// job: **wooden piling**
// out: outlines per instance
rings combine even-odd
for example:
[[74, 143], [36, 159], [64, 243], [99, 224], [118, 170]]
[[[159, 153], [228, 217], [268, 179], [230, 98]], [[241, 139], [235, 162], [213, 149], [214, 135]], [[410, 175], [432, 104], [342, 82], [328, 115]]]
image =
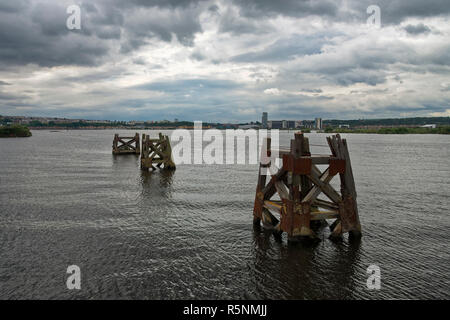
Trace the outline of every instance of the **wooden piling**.
[[119, 136], [119, 134], [115, 134], [114, 137], [112, 149], [112, 153], [115, 154], [140, 154], [140, 140], [139, 135], [137, 132], [134, 137], [129, 137]]
[[[265, 168], [271, 164], [260, 164], [253, 214], [254, 218], [254, 223], [272, 226], [276, 233], [287, 232], [289, 241], [295, 241], [303, 239], [317, 239], [316, 234], [311, 230], [311, 225], [324, 223], [327, 219], [335, 220], [331, 227], [331, 238], [341, 237], [343, 233], [348, 232], [352, 236], [361, 236], [361, 229], [356, 200], [356, 191], [347, 144], [346, 140], [337, 135], [327, 139], [331, 152], [330, 156], [318, 155], [311, 155], [309, 148], [309, 140], [301, 133], [296, 133], [291, 142], [289, 149], [280, 149], [278, 153], [283, 160], [283, 166], [275, 173], [271, 174], [271, 179], [266, 183], [267, 176], [262, 174]], [[330, 184], [331, 179], [339, 174], [341, 185], [340, 195]], [[268, 150], [261, 149], [270, 156], [270, 140], [268, 140]], [[329, 165], [323, 172], [316, 165]], [[318, 199], [319, 194], [324, 194], [329, 200]], [[272, 213], [278, 213], [280, 217], [279, 221]], [[277, 194], [281, 200], [272, 199]]]
[[160, 133], [158, 139], [151, 139], [149, 135], [142, 134], [142, 142], [141, 165], [141, 169], [146, 170], [150, 169], [155, 170], [162, 167], [165, 169], [170, 169], [174, 170], [176, 168], [175, 164], [173, 160], [172, 151], [170, 143], [169, 137]]

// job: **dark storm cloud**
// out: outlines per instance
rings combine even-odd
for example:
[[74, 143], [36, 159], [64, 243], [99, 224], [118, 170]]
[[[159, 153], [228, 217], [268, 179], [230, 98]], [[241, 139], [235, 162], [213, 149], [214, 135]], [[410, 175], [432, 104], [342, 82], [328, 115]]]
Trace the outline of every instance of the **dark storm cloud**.
[[251, 19], [246, 18], [241, 16], [233, 10], [229, 9], [222, 13], [219, 13], [217, 5], [214, 12], [220, 15], [219, 30], [220, 33], [224, 33], [228, 32], [235, 35], [246, 34], [260, 34], [267, 33], [273, 31], [273, 27], [272, 27], [265, 22], [265, 20]]
[[371, 5], [375, 5], [379, 6], [381, 15], [381, 25], [398, 24], [409, 18], [421, 18], [446, 15], [450, 13], [450, 2], [447, 0], [429, 0], [425, 1], [421, 0], [379, 0], [375, 1], [371, 0], [352, 0], [348, 2], [348, 10], [341, 10], [338, 16], [339, 20], [346, 21], [357, 21], [359, 20], [365, 22], [368, 16], [366, 10]]
[[0, 2], [0, 11], [7, 12], [18, 12], [22, 10], [27, 6], [29, 5], [29, 1], [27, 0], [15, 0], [13, 1], [4, 1]]
[[446, 0], [430, 0], [426, 1], [420, 0], [379, 0], [375, 1], [371, 0], [351, 0], [347, 1], [339, 0], [332, 1], [328, 0], [287, 0], [283, 1], [263, 0], [233, 0], [233, 3], [240, 7], [241, 14], [250, 17], [258, 19], [263, 16], [274, 16], [278, 15], [294, 17], [320, 16], [326, 20], [335, 21], [360, 22], [365, 23], [367, 19], [368, 15], [366, 11], [370, 5], [379, 5], [381, 12], [381, 20], [382, 24], [396, 24], [410, 17], [424, 17], [441, 16], [450, 13], [450, 1]]
[[[0, 3], [0, 65], [24, 65], [29, 63], [47, 67], [63, 65], [87, 65], [91, 66], [101, 64], [109, 53], [113, 53], [118, 46], [122, 53], [127, 53], [141, 47], [154, 37], [169, 42], [174, 34], [182, 44], [189, 46], [193, 45], [195, 33], [202, 31], [198, 16], [202, 12], [195, 7], [200, 1], [132, 1], [132, 2], [100, 0], [95, 2], [81, 2], [81, 30], [67, 30], [66, 21], [69, 16], [66, 12], [66, 3], [50, 2], [24, 1]], [[158, 8], [163, 8], [163, 11], [152, 11], [150, 15], [141, 14], [136, 17], [136, 13], [141, 11], [140, 6], [145, 9]], [[116, 40], [115, 43], [108, 40]]]
[[25, 65], [31, 63], [46, 67], [50, 67], [60, 65], [94, 65], [98, 60], [98, 58], [104, 55], [108, 52], [108, 48], [105, 44], [89, 38], [78, 32], [70, 32], [66, 27], [66, 20], [68, 16], [64, 6], [57, 4], [48, 5], [44, 3], [22, 8], [20, 12], [0, 12], [0, 64], [7, 65]]
[[128, 19], [125, 24], [125, 30], [128, 37], [128, 42], [127, 44], [130, 48], [135, 49], [142, 45], [147, 40], [153, 37], [156, 37], [164, 41], [171, 42], [173, 33], [181, 44], [192, 47], [195, 34], [202, 31], [202, 28], [199, 19], [200, 12], [195, 8], [188, 8], [186, 9], [177, 9], [152, 12], [152, 16], [137, 13], [132, 19]]
[[170, 8], [187, 7], [191, 5], [195, 5], [202, 2], [206, 2], [209, 0], [132, 0], [126, 1], [118, 0], [114, 0], [115, 3], [124, 5], [125, 6], [134, 5], [132, 6], [153, 7], [160, 7], [165, 8], [169, 7]]
[[[381, 8], [381, 16], [382, 22], [391, 23], [398, 23], [409, 17], [415, 17], [419, 18], [446, 15], [450, 13], [450, 1], [446, 0], [429, 0], [425, 1], [421, 0], [410, 0], [406, 1], [402, 0], [382, 0], [375, 3]], [[373, 1], [370, 0], [366, 1], [362, 1], [368, 4]], [[355, 0], [353, 3], [357, 3]]]
[[[349, 1], [347, 6], [341, 1], [288, 0], [284, 1], [260, 0], [233, 0], [235, 7], [222, 10], [213, 1], [199, 0], [155, 0], [151, 1], [139, 0], [125, 1], [113, 0], [81, 1], [82, 15], [82, 31], [70, 31], [65, 26], [68, 15], [66, 11], [67, 2], [42, 2], [26, 0], [2, 1], [0, 5], [0, 64], [8, 64], [12, 65], [32, 63], [48, 67], [62, 65], [100, 65], [109, 53], [117, 52], [116, 47], [123, 54], [131, 52], [150, 42], [155, 38], [168, 42], [172, 41], [174, 35], [184, 46], [194, 46], [195, 35], [203, 31], [199, 18], [201, 13], [205, 11], [220, 15], [219, 24], [219, 32], [228, 32], [234, 35], [245, 33], [261, 34], [270, 31], [263, 17], [276, 16], [307, 17], [313, 15], [319, 16], [326, 20], [360, 20], [363, 24], [367, 18], [366, 8], [374, 1]], [[398, 0], [390, 1], [381, 0], [376, 3], [381, 9], [382, 23], [394, 23], [410, 17], [438, 16], [450, 12], [450, 2], [446, 0], [421, 1], [417, 0], [403, 1]], [[292, 44], [282, 40], [276, 44], [285, 49], [284, 53], [275, 47], [267, 48], [266, 52], [250, 52], [233, 58], [235, 62], [258, 61], [271, 61], [289, 59], [296, 55], [317, 53], [320, 48], [320, 43], [302, 41], [296, 44], [296, 39], [292, 39]], [[409, 34], [425, 33], [428, 27], [419, 25], [404, 28]]]
[[307, 0], [287, 0], [283, 1], [263, 0], [232, 0], [236, 5], [240, 7], [241, 14], [250, 17], [259, 18], [262, 16], [267, 16], [280, 15], [296, 17], [302, 17], [311, 15], [328, 16], [336, 16], [339, 10], [339, 1], [321, 0], [323, 1]]
[[431, 32], [431, 29], [427, 26], [422, 23], [421, 24], [415, 25], [408, 25], [404, 27], [404, 30], [408, 33], [413, 35], [424, 34]]

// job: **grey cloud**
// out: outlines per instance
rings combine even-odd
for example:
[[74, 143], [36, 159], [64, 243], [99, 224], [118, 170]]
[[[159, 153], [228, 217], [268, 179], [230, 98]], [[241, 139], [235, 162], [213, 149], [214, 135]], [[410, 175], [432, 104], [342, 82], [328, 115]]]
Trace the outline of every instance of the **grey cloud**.
[[322, 89], [300, 89], [300, 91], [304, 92], [317, 93], [322, 93]]
[[296, 35], [286, 39], [282, 39], [278, 40], [263, 50], [259, 51], [245, 53], [234, 57], [231, 60], [235, 62], [241, 62], [280, 61], [284, 61], [295, 58], [297, 56], [316, 54], [321, 52], [322, 46], [328, 43], [327, 37], [321, 33], [317, 35]]
[[384, 83], [386, 80], [387, 73], [383, 71], [375, 71], [357, 70], [353, 70], [348, 72], [340, 73], [338, 77], [333, 78], [337, 83], [343, 86], [348, 86], [357, 83], [365, 83], [369, 85], [374, 86], [378, 84]]
[[139, 65], [145, 65], [146, 63], [145, 59], [141, 57], [140, 57], [133, 59], [133, 63]]
[[66, 13], [66, 8], [59, 4], [51, 4], [44, 3], [40, 4], [33, 6], [30, 13], [32, 22], [36, 25], [38, 25], [41, 31], [43, 36], [57, 36], [64, 35], [69, 33], [69, 31], [66, 27], [66, 20], [68, 16]]
[[228, 32], [236, 35], [248, 33], [255, 34], [260, 34], [269, 32], [274, 29], [264, 21], [266, 20], [250, 19], [241, 16], [237, 13], [230, 9], [228, 9], [221, 15], [219, 25], [219, 32], [223, 33]]
[[[0, 65], [18, 65], [35, 64], [40, 66], [49, 67], [63, 65], [97, 65], [102, 63], [107, 55], [114, 52], [117, 46], [123, 55], [137, 49], [155, 38], [170, 42], [174, 34], [181, 43], [187, 46], [193, 46], [195, 34], [202, 31], [199, 19], [201, 9], [195, 7], [200, 1], [136, 1], [132, 3], [118, 2], [114, 0], [100, 0], [95, 2], [82, 2], [81, 7], [81, 30], [67, 30], [66, 25], [67, 16], [66, 9], [63, 3], [18, 1], [16, 5], [0, 3]], [[151, 10], [151, 16], [144, 14], [141, 10]], [[136, 19], [136, 12], [141, 12], [140, 19]]]
[[409, 17], [426, 17], [446, 15], [450, 13], [450, 2], [447, 0], [429, 0], [425, 1], [419, 0], [411, 0], [407, 1], [397, 0], [394, 1], [390, 0], [384, 0], [377, 2], [381, 9], [382, 20], [386, 21], [388, 23], [398, 23]]
[[206, 57], [199, 51], [198, 50], [194, 51], [191, 55], [191, 58], [197, 61], [201, 61], [206, 59]]
[[0, 11], [12, 13], [10, 12], [17, 12], [21, 11], [26, 7], [29, 5], [29, 0], [16, 0], [12, 1], [4, 1], [0, 2]]
[[218, 13], [219, 11], [219, 7], [215, 4], [212, 5], [208, 7], [208, 11], [215, 13]]
[[17, 65], [36, 64], [41, 66], [50, 67], [60, 65], [94, 65], [100, 57], [104, 55], [108, 52], [108, 48], [106, 44], [87, 37], [81, 33], [77, 32], [70, 32], [66, 27], [66, 16], [65, 8], [57, 4], [37, 4], [24, 9], [20, 13], [0, 12], [0, 64], [13, 65]]
[[357, 22], [365, 23], [368, 17], [366, 10], [371, 5], [378, 5], [381, 10], [381, 20], [382, 24], [396, 24], [410, 17], [426, 17], [446, 15], [450, 13], [450, 2], [447, 0], [430, 0], [426, 1], [420, 0], [379, 0], [375, 2], [372, 0], [350, 0], [346, 1], [342, 0], [333, 1], [325, 0], [320, 1], [312, 0], [289, 0], [283, 1], [261, 0], [232, 0], [236, 5], [240, 7], [241, 15], [258, 19], [264, 16], [276, 16], [278, 15], [296, 17], [320, 16], [326, 20], [336, 21]]
[[224, 80], [202, 79], [185, 79], [183, 80], [170, 81], [160, 82], [155, 82], [143, 85], [140, 85], [134, 88], [141, 89], [152, 90], [175, 93], [180, 92], [184, 93], [193, 90], [198, 92], [202, 91], [207, 92], [210, 90], [227, 90], [241, 87], [239, 84], [232, 81]]
[[431, 29], [427, 26], [422, 23], [421, 24], [415, 25], [408, 25], [404, 27], [404, 30], [408, 33], [414, 35], [421, 34], [425, 34], [431, 32]]
[[76, 83], [81, 83], [98, 82], [106, 79], [110, 81], [114, 79], [127, 74], [127, 69], [123, 67], [117, 67], [113, 69], [106, 71], [100, 71], [92, 72], [88, 74], [79, 76], [71, 76], [63, 78], [64, 81]]
[[310, 0], [287, 0], [283, 1], [263, 0], [233, 0], [234, 3], [239, 6], [242, 14], [249, 17], [259, 18], [262, 16], [267, 16], [280, 15], [296, 17], [303, 17], [311, 15], [330, 16], [336, 16], [339, 10], [339, 3], [327, 0], [318, 1]]
[[148, 40], [155, 37], [167, 42], [172, 41], [172, 35], [176, 36], [179, 42], [186, 46], [192, 46], [196, 33], [203, 31], [199, 19], [199, 15], [201, 14], [201, 10], [195, 7], [189, 7], [187, 8], [180, 8], [157, 10], [153, 9], [149, 12], [145, 11], [135, 10], [128, 13], [134, 17], [131, 19], [126, 19], [124, 26], [124, 32], [126, 36], [126, 43], [122, 45], [122, 51], [133, 50], [144, 44]]
[[113, 27], [105, 27], [101, 28], [98, 28], [100, 29], [96, 32], [96, 36], [101, 39], [117, 39], [117, 40], [121, 38], [122, 32], [121, 28]]
[[[196, 5], [202, 2], [206, 2], [209, 0], [131, 0], [127, 2], [130, 3], [134, 5], [145, 7], [149, 7], [176, 8], [180, 7], [184, 8], [192, 5]], [[125, 1], [120, 0], [116, 0], [116, 3], [122, 3]], [[122, 5], [129, 5], [126, 3]]]

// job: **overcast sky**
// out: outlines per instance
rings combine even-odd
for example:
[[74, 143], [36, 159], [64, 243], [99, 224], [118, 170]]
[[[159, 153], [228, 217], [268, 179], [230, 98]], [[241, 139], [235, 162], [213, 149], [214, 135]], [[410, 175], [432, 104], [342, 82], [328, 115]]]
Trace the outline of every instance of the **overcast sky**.
[[[315, 117], [344, 119], [425, 116], [450, 116], [450, 0], [349, 0], [345, 1], [317, 0], [291, 0], [287, 1], [259, 0], [209, 1], [195, 0], [81, 0], [0, 0], [0, 114], [122, 120], [148, 120], [177, 119], [227, 122], [260, 120], [262, 111], [269, 111], [269, 119], [311, 119]], [[74, 4], [81, 8], [81, 30], [69, 30], [66, 25], [67, 7]], [[378, 5], [381, 11], [381, 28], [367, 24], [369, 5]]]

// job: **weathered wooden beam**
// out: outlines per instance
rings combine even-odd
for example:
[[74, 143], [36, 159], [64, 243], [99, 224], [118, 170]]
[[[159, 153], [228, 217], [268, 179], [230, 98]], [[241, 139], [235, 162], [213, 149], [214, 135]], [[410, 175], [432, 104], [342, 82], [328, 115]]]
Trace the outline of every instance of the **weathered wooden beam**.
[[332, 187], [332, 186], [327, 183], [325, 183], [320, 179], [321, 173], [319, 169], [315, 166], [312, 166], [313, 171], [312, 169], [310, 176], [309, 174], [308, 177], [314, 184], [320, 188], [323, 193], [333, 201], [333, 202], [338, 203], [341, 201], [341, 197]]
[[337, 135], [337, 139], [340, 151], [341, 156], [346, 160], [346, 168], [344, 173], [340, 174], [341, 180], [341, 189], [343, 204], [343, 209], [341, 213], [342, 232], [350, 232], [351, 236], [361, 237], [361, 228], [356, 198], [357, 196], [355, 184], [351, 164], [350, 157], [348, 149], [346, 140], [340, 138], [340, 135]]
[[278, 202], [265, 200], [263, 206], [268, 209], [271, 210], [275, 211], [279, 213], [281, 213], [282, 207], [282, 203]]
[[332, 202], [327, 201], [320, 199], [316, 199], [313, 201], [313, 205], [319, 207], [327, 209], [336, 210], [340, 209], [339, 208], [339, 205]]
[[321, 220], [330, 219], [334, 219], [339, 217], [339, 213], [335, 211], [322, 211], [318, 212], [312, 212], [311, 215], [311, 220]]
[[[319, 185], [314, 185], [310, 190], [306, 196], [302, 199], [302, 202], [311, 202], [315, 200], [320, 194], [322, 190]], [[325, 184], [327, 184], [332, 180], [333, 176], [329, 174], [329, 168], [327, 168], [325, 172], [321, 175], [319, 179]]]

